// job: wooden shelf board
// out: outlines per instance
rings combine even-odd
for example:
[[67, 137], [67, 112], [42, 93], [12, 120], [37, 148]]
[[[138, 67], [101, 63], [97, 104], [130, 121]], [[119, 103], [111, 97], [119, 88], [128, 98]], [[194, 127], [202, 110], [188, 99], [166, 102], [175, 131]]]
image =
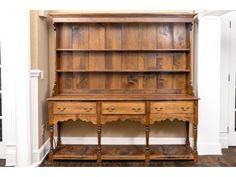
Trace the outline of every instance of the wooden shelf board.
[[74, 52], [72, 51], [79, 52], [186, 52], [191, 50], [187, 48], [188, 49], [74, 49], [70, 48], [66, 49], [62, 48], [57, 48], [56, 51], [63, 51]]
[[[102, 160], [145, 160], [145, 152], [144, 154], [145, 145], [102, 145], [101, 150], [101, 156]], [[193, 160], [193, 151], [190, 146], [184, 145], [150, 145], [150, 159], [153, 160], [177, 160], [175, 159], [182, 160]], [[54, 152], [53, 158], [56, 159], [62, 159], [60, 160], [71, 158], [69, 159], [78, 160], [96, 160], [97, 158], [97, 153], [96, 148], [97, 150], [97, 145], [60, 145], [62, 146], [56, 148]]]
[[58, 147], [54, 150], [54, 153], [53, 158], [56, 159], [62, 159], [60, 160], [66, 159], [77, 160], [75, 159], [88, 160], [96, 160], [97, 158], [97, 148], [94, 144], [94, 146], [88, 145], [62, 145]]
[[97, 73], [103, 73], [108, 72], [115, 73], [113, 72], [122, 73], [141, 73], [139, 72], [144, 73], [145, 72], [151, 73], [156, 72], [154, 73], [158, 72], [173, 73], [188, 73], [191, 71], [189, 70], [162, 70], [157, 69], [153, 70], [56, 70], [56, 72], [60, 73], [65, 72], [69, 73], [78, 72], [88, 73], [92, 72]]
[[100, 94], [92, 93], [94, 94], [90, 94], [70, 95], [59, 95], [48, 98], [49, 102], [50, 100], [53, 101], [57, 100], [60, 101], [66, 101], [64, 100], [71, 101], [93, 101], [100, 100], [104, 101], [108, 100], [121, 101], [126, 101], [131, 100], [135, 101], [150, 100], [169, 101], [188, 100], [198, 100], [198, 98], [194, 96], [190, 95], [178, 94], [128, 94], [130, 95], [124, 94]]
[[164, 145], [156, 146], [152, 145], [151, 147], [150, 145], [150, 159], [153, 160], [178, 160], [176, 159], [183, 160], [192, 160], [194, 159], [193, 152], [192, 148], [190, 146], [184, 145]]
[[102, 155], [102, 160], [144, 160], [145, 156], [145, 155], [144, 151], [145, 147], [144, 145], [103, 145], [101, 149]]

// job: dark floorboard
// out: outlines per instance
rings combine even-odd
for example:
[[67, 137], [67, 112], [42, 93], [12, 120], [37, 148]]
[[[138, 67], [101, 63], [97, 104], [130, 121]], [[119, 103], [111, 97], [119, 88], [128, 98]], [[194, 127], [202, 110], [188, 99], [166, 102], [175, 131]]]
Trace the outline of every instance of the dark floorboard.
[[5, 165], [5, 159], [0, 159], [0, 167], [6, 166]]
[[[151, 167], [236, 167], [236, 147], [231, 147], [223, 150], [223, 155], [211, 155], [199, 156], [199, 158], [198, 162], [194, 163], [193, 161], [151, 161], [150, 164]], [[96, 161], [79, 161], [65, 160], [67, 161], [58, 160], [53, 162], [49, 162], [47, 157], [41, 164], [40, 166], [43, 167], [96, 167], [97, 165]], [[142, 161], [103, 161], [101, 166], [104, 167], [141, 167], [145, 166], [144, 162]]]

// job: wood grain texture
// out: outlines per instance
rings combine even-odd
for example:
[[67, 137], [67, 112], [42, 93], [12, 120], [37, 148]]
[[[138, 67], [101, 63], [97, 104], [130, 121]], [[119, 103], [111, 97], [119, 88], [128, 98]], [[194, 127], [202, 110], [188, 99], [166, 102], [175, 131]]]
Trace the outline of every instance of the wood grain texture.
[[177, 102], [162, 102], [158, 101], [160, 102], [151, 102], [151, 113], [168, 113], [173, 114], [178, 113], [176, 114], [183, 113], [181, 114], [188, 113], [186, 114], [193, 113], [194, 113], [194, 103], [192, 102], [181, 101]]
[[[143, 145], [102, 145], [101, 148], [101, 160], [144, 160], [145, 158], [145, 146]], [[160, 145], [158, 146], [154, 145], [150, 145], [150, 160], [161, 160], [165, 159], [170, 160], [193, 160], [193, 156], [192, 151], [193, 151], [190, 146], [182, 145]], [[53, 155], [54, 160], [61, 160], [71, 158], [69, 159], [78, 160], [96, 160], [96, 155], [95, 157], [97, 146], [95, 145], [60, 145], [62, 146], [56, 148]]]
[[102, 105], [102, 114], [145, 114], [145, 103], [143, 102], [129, 102], [123, 103], [125, 102], [103, 102]]
[[131, 121], [138, 122], [142, 124], [145, 124], [145, 116], [143, 115], [133, 115], [131, 114], [123, 115], [117, 114], [119, 115], [104, 115], [106, 116], [102, 115], [101, 118], [101, 124], [105, 124], [111, 122], [115, 122], [119, 120], [124, 122], [125, 121], [129, 120]]
[[150, 114], [150, 124], [154, 124], [156, 122], [164, 121], [168, 120], [172, 121], [176, 120], [183, 121], [188, 121], [192, 123], [194, 123], [194, 114], [189, 114], [183, 113], [185, 114], [181, 114], [173, 113], [175, 114], [162, 113], [164, 114], [158, 113], [160, 114]]
[[[58, 60], [57, 67], [57, 72], [59, 89], [59, 93], [63, 94], [67, 94], [71, 92], [78, 93], [84, 90], [93, 93], [95, 89], [100, 91], [113, 92], [112, 90], [120, 90], [120, 93], [124, 93], [124, 90], [129, 90], [138, 89], [143, 92], [147, 92], [152, 89], [164, 93], [187, 93], [189, 88], [188, 84], [190, 68], [189, 56], [186, 52], [190, 52], [190, 47], [189, 26], [184, 23], [137, 24], [103, 23], [80, 24], [72, 23], [62, 24], [57, 25], [58, 32], [57, 53]], [[175, 72], [181, 72], [181, 74], [175, 74]], [[115, 72], [109, 75], [108, 72]], [[96, 74], [91, 73], [96, 71]]]
[[[192, 87], [193, 77], [193, 33], [192, 29], [193, 15], [181, 14], [175, 16], [170, 14], [68, 14], [52, 14], [56, 35], [56, 84], [54, 88], [54, 95], [48, 99], [51, 150], [50, 150], [49, 160], [62, 159], [96, 160], [101, 165], [101, 160], [145, 160], [145, 165], [149, 165], [151, 160], [172, 159], [197, 160], [197, 108], [198, 98], [193, 95]], [[129, 120], [139, 122], [144, 126], [145, 138], [143, 145], [137, 146], [103, 146], [101, 142], [102, 136], [102, 125], [119, 120], [124, 121]], [[156, 122], [166, 120], [178, 120], [187, 122], [185, 130], [189, 131], [189, 123], [193, 124], [194, 145], [192, 150], [189, 146], [189, 133], [186, 134], [186, 141], [185, 145], [159, 146], [150, 145], [150, 125]], [[82, 120], [97, 125], [97, 144], [93, 146], [69, 145], [61, 145], [60, 134], [60, 128], [62, 123], [69, 120]], [[53, 149], [53, 127], [56, 123], [58, 127], [58, 145]]]
[[96, 102], [57, 102], [53, 103], [53, 113], [56, 114], [96, 114]]

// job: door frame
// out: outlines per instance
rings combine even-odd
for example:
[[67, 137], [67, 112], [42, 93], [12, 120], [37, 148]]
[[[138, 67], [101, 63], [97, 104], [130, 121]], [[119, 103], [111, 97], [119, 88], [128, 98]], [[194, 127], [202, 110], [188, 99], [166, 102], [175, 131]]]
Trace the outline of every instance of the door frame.
[[[5, 159], [6, 157], [6, 147], [5, 138], [5, 134], [4, 130], [5, 130], [4, 124], [5, 122], [3, 118], [3, 115], [1, 115], [0, 118], [2, 121], [2, 141], [0, 141], [0, 159]], [[2, 69], [2, 63], [1, 48], [1, 40], [0, 43], [0, 55], [1, 61], [0, 66], [1, 74], [0, 78], [1, 76], [1, 83], [2, 81], [2, 74], [3, 76]], [[0, 92], [1, 96], [1, 101], [2, 105], [1, 103], [2, 108], [1, 109], [3, 113], [3, 102], [2, 87], [2, 82], [1, 84], [1, 88]]]
[[229, 42], [229, 86], [228, 101], [229, 105], [228, 109], [229, 117], [229, 128], [228, 145], [231, 146], [236, 146], [236, 122], [235, 124], [236, 118], [236, 94], [235, 96], [236, 88], [236, 50], [235, 52], [236, 44], [236, 12], [232, 12], [229, 16], [230, 23]]
[[231, 12], [226, 14], [221, 17], [221, 87], [220, 85], [221, 93], [221, 102], [220, 100], [221, 107], [220, 114], [221, 118], [220, 123], [220, 139], [222, 148], [228, 148], [228, 146], [236, 146], [236, 141], [235, 120], [236, 116], [235, 111], [236, 111], [235, 107], [235, 103], [236, 75], [236, 53], [235, 49], [236, 45], [236, 12]]

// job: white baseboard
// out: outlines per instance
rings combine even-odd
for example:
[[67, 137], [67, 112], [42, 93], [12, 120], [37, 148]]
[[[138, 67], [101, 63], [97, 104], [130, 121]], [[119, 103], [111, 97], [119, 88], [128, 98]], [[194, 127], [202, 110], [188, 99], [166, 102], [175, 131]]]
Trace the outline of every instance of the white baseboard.
[[[145, 144], [145, 138], [143, 137], [102, 137], [101, 142], [103, 144], [110, 144], [114, 145], [123, 144]], [[62, 137], [61, 139], [63, 144], [97, 144], [97, 138], [95, 137]], [[163, 138], [158, 138], [150, 137], [150, 144], [184, 144], [185, 142], [185, 138], [178, 138], [180, 137], [174, 138], [165, 137]], [[190, 142], [192, 145], [193, 141], [193, 138], [190, 138]], [[58, 137], [55, 137], [55, 141], [57, 138]]]
[[0, 159], [6, 159], [6, 146], [4, 142], [0, 142]]
[[220, 135], [220, 140], [221, 148], [228, 148], [229, 145], [228, 140], [228, 133], [226, 132], [221, 132]]
[[38, 149], [34, 149], [33, 152], [33, 165], [31, 166], [39, 166], [41, 163], [45, 158], [48, 153], [50, 148], [49, 139]]
[[[145, 144], [145, 138], [143, 137], [103, 137], [101, 143], [104, 144], [112, 144], [116, 145], [117, 144]], [[221, 145], [219, 144], [200, 143], [199, 145], [198, 143], [198, 151], [199, 155], [221, 155]], [[97, 144], [97, 138], [95, 137], [62, 137], [61, 139], [63, 144]], [[150, 140], [150, 144], [156, 144], [154, 145], [163, 144], [184, 144], [185, 142], [185, 138], [179, 137], [174, 138], [170, 137], [156, 138], [158, 137], [151, 137]], [[193, 143], [193, 138], [190, 138], [190, 144], [192, 147]], [[57, 137], [55, 137], [56, 141]]]
[[[32, 151], [33, 155], [32, 157], [33, 159], [33, 165], [31, 166], [37, 166], [41, 164], [41, 163], [44, 159], [48, 153], [49, 151], [50, 146], [49, 143], [49, 138], [39, 149], [35, 149]], [[16, 166], [16, 146], [8, 146], [6, 151], [6, 166]]]
[[222, 155], [221, 148], [221, 147], [220, 143], [198, 143], [198, 154], [201, 155]]
[[7, 145], [6, 148], [6, 165], [4, 166], [16, 166], [16, 145]]

